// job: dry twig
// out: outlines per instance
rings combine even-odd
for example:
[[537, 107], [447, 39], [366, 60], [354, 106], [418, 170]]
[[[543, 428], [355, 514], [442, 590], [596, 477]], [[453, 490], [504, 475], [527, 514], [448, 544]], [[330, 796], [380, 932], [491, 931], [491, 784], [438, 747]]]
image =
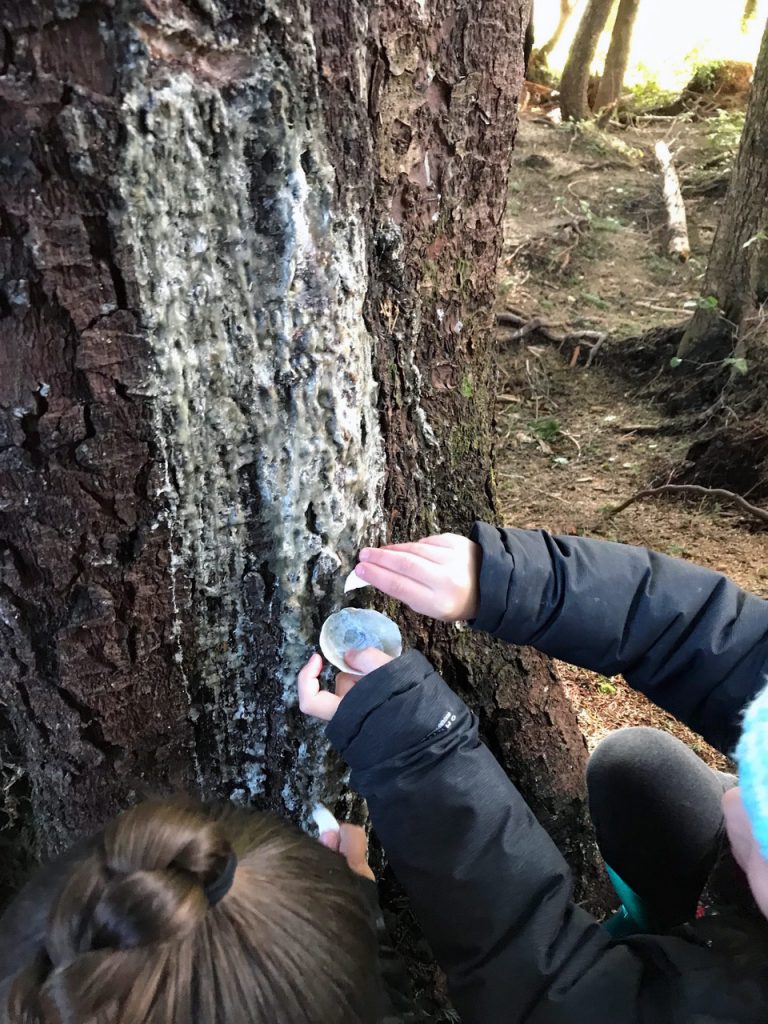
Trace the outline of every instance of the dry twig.
[[604, 332], [598, 336], [591, 348], [585, 364], [585, 369], [587, 369], [591, 366], [596, 354], [608, 338], [608, 332]]
[[768, 511], [750, 503], [740, 495], [722, 488], [712, 488], [691, 484], [667, 484], [652, 488], [641, 490], [615, 508], [607, 510], [603, 515], [603, 519], [610, 519], [642, 499], [668, 493], [684, 493], [700, 495], [704, 497], [720, 499], [736, 505], [740, 509], [764, 522], [768, 522]]
[[598, 351], [608, 338], [608, 333], [592, 330], [582, 330], [572, 331], [563, 325], [548, 324], [536, 317], [528, 318], [515, 311], [508, 310], [498, 313], [496, 319], [498, 325], [504, 327], [517, 327], [515, 331], [505, 336], [505, 341], [520, 341], [530, 334], [537, 333], [550, 343], [562, 346], [566, 341], [583, 342], [590, 350], [584, 368], [590, 367]]

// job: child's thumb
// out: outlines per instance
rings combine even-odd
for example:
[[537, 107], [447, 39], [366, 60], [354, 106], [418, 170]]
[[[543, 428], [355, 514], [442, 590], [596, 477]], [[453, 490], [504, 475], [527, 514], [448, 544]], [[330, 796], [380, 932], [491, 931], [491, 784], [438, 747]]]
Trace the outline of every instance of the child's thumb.
[[361, 876], [374, 880], [374, 876], [367, 862], [367, 838], [363, 827], [346, 824], [342, 824], [340, 830], [340, 840], [339, 851], [345, 858], [351, 870]]
[[374, 671], [393, 660], [391, 656], [376, 648], [371, 647], [363, 649], [353, 649], [347, 650], [344, 654], [344, 659], [350, 667], [357, 672], [364, 674]]

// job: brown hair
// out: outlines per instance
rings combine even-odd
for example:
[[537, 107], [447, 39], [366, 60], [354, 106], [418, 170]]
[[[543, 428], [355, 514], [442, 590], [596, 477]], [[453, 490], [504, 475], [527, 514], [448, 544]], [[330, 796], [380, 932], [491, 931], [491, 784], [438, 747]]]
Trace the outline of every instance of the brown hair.
[[[377, 1019], [376, 932], [357, 880], [342, 858], [285, 823], [264, 814], [250, 813], [231, 807], [206, 808], [193, 802], [158, 802], [141, 803], [109, 824], [92, 852], [70, 868], [50, 909], [46, 934], [33, 961], [12, 981], [7, 1006], [8, 1024], [192, 1024], [330, 1024], [369, 1024]], [[204, 889], [225, 870], [234, 851], [238, 861], [231, 888], [213, 907]]]

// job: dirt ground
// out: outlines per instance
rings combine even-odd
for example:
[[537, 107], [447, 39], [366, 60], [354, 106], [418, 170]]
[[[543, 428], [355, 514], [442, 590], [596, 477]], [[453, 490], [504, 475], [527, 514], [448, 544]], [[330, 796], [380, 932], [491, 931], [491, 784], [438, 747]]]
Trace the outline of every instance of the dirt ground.
[[[698, 295], [722, 199], [728, 156], [723, 145], [728, 126], [717, 119], [695, 123], [680, 119], [650, 119], [635, 127], [603, 131], [554, 125], [534, 113], [523, 116], [515, 149], [499, 287], [499, 308], [539, 319], [559, 331], [593, 330], [618, 338], [637, 336], [652, 327], [683, 322]], [[505, 521], [523, 527], [544, 527], [555, 532], [578, 533], [647, 546], [718, 569], [754, 593], [768, 598], [768, 533], [756, 522], [729, 508], [677, 499], [645, 499], [610, 519], [603, 513], [670, 472], [681, 461], [693, 438], [652, 433], [661, 416], [646, 397], [596, 362], [593, 367], [569, 366], [571, 352], [530, 335], [520, 339], [512, 327], [500, 330], [502, 380], [497, 411], [497, 488]], [[591, 748], [608, 731], [628, 724], [651, 724], [682, 736], [711, 764], [725, 768], [727, 760], [617, 679], [608, 680], [566, 665], [558, 666]], [[653, 145], [659, 137], [668, 141], [679, 171], [688, 215], [692, 258], [685, 264], [672, 261], [666, 253], [666, 218]]]

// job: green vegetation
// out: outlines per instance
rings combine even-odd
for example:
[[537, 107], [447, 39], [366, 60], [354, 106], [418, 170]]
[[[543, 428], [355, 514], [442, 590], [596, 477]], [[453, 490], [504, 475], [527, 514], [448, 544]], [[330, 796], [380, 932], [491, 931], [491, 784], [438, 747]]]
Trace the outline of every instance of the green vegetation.
[[598, 682], [598, 688], [600, 692], [606, 695], [613, 696], [617, 693], [617, 687], [610, 679], [600, 676]]
[[731, 159], [734, 157], [738, 148], [745, 121], [745, 111], [737, 111], [718, 110], [716, 115], [708, 120], [706, 134], [709, 145], [718, 153]]
[[529, 428], [535, 436], [546, 442], [554, 441], [561, 433], [561, 425], [559, 420], [555, 417], [542, 417], [529, 423]]
[[643, 63], [639, 63], [637, 70], [640, 81], [624, 91], [628, 99], [628, 104], [635, 112], [640, 113], [662, 107], [674, 101], [679, 95], [679, 91], [672, 91], [663, 87], [660, 83], [656, 73]]

